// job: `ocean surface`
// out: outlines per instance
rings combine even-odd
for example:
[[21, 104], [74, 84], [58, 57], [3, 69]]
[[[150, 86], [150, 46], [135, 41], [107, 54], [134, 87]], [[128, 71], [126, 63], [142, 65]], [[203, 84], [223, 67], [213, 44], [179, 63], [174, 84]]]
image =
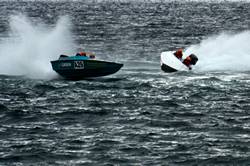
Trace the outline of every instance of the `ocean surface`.
[[[250, 44], [250, 2], [210, 1], [197, 2], [185, 1], [101, 1], [15, 1], [0, 1], [0, 166], [26, 166], [41, 165], [52, 166], [73, 165], [219, 165], [250, 165]], [[52, 71], [49, 61], [57, 59], [60, 54], [72, 54], [81, 49], [86, 51], [96, 53], [96, 58], [123, 63], [124, 67], [114, 75], [77, 81], [63, 80]], [[186, 53], [195, 53], [200, 59], [191, 72], [164, 73], [160, 68], [160, 54], [164, 51], [172, 51], [183, 47]]]

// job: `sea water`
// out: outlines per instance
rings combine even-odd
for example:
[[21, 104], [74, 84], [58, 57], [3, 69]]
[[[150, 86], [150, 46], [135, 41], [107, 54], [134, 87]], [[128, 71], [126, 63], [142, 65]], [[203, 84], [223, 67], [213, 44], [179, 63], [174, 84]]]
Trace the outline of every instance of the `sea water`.
[[[109, 1], [102, 0], [96, 1], [17, 1], [0, 1], [0, 121], [0, 165], [131, 165], [249, 165], [250, 161], [250, 76], [249, 53], [250, 47], [248, 43], [250, 22], [249, 15], [250, 2], [246, 1], [237, 2], [231, 1]], [[60, 54], [72, 54], [79, 50], [94, 52], [99, 59], [124, 63], [124, 67], [116, 74], [105, 77], [75, 81], [61, 80], [51, 68], [50, 61], [58, 58]], [[164, 73], [160, 69], [160, 54], [164, 51], [172, 51], [183, 47], [185, 56], [194, 52], [200, 60], [191, 72]]]

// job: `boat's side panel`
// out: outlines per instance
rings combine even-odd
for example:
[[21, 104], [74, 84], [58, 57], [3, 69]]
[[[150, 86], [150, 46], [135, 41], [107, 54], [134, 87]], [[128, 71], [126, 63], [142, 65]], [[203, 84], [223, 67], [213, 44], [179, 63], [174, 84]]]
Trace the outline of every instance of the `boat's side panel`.
[[57, 71], [60, 70], [67, 70], [74, 69], [74, 61], [66, 60], [68, 61], [60, 60], [62, 61], [56, 60], [58, 61], [51, 61], [52, 66], [53, 70]]
[[177, 70], [173, 68], [171, 68], [171, 67], [164, 64], [162, 64], [161, 67], [162, 70], [166, 72], [176, 72]]
[[118, 71], [123, 65], [121, 64], [110, 62], [101, 61], [95, 60], [90, 60], [78, 61], [72, 60], [68, 60], [66, 61], [52, 61], [52, 66], [55, 71], [62, 76], [68, 79], [81, 79], [87, 77], [94, 77], [103, 76], [107, 75], [112, 74]]

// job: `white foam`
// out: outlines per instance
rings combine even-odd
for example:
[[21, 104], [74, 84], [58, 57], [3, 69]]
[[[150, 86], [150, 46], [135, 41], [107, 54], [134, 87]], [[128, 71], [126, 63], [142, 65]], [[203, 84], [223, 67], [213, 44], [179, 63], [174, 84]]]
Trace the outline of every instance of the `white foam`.
[[195, 69], [205, 71], [227, 70], [236, 71], [250, 71], [250, 65], [249, 63], [250, 59], [250, 47], [249, 43], [250, 35], [250, 31], [245, 31], [240, 33], [234, 34], [226, 33], [222, 33], [216, 36], [212, 36], [204, 40], [198, 45], [194, 45], [188, 48], [184, 53], [187, 54], [193, 53], [197, 55], [199, 59], [197, 63]]
[[16, 16], [11, 16], [9, 21], [10, 27], [9, 35], [6, 39], [2, 39], [0, 43], [0, 74], [17, 75], [24, 75], [33, 78], [50, 78], [56, 74], [51, 67], [50, 61], [58, 58], [60, 54], [69, 54], [75, 52], [74, 47], [74, 43], [70, 31], [70, 22], [68, 16], [61, 17], [58, 21], [55, 27], [51, 28], [41, 23], [36, 24], [31, 22], [28, 18], [22, 15], [14, 15]]

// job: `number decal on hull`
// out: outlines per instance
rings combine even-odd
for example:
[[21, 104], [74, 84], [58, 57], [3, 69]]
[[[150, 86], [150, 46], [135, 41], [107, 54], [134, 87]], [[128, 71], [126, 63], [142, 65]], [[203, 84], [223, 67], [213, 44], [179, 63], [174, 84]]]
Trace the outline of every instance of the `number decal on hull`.
[[84, 61], [75, 61], [74, 64], [74, 68], [77, 69], [84, 69]]

